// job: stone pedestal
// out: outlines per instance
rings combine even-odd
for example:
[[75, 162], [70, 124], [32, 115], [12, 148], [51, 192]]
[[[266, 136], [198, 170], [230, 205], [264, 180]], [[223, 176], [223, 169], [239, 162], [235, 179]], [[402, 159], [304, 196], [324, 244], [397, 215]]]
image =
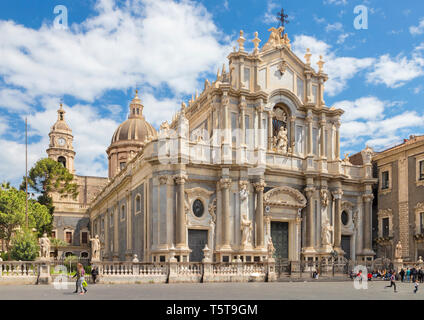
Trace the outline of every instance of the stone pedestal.
[[275, 267], [275, 262], [274, 258], [270, 257], [267, 260], [267, 281], [270, 282], [274, 282], [278, 279], [277, 278]]
[[50, 274], [50, 260], [46, 259], [41, 259], [39, 260], [38, 269], [38, 275], [37, 284], [49, 284], [52, 282], [52, 278]]
[[403, 267], [403, 259], [395, 259], [395, 261], [393, 263], [394, 268], [398, 274], [400, 271]]

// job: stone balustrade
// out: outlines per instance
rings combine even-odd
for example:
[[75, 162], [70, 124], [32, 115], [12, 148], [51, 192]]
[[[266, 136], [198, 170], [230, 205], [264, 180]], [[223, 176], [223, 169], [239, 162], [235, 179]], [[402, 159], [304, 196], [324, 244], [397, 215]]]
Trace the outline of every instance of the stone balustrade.
[[[205, 282], [236, 282], [259, 281], [275, 281], [275, 262], [257, 262], [245, 263], [241, 262], [223, 263], [202, 262], [204, 263], [184, 262], [149, 263], [137, 262], [114, 262], [100, 261], [91, 264], [99, 269], [98, 279], [100, 283], [160, 283]], [[59, 265], [54, 261], [14, 262], [7, 261], [5, 262], [0, 262], [0, 284], [5, 283], [33, 284], [37, 283], [38, 276], [41, 265], [48, 265], [54, 279], [55, 277], [55, 270]]]

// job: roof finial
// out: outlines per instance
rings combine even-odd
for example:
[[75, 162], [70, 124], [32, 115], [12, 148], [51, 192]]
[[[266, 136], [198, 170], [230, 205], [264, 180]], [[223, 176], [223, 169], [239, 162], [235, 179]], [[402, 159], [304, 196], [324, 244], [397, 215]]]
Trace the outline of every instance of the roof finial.
[[243, 30], [240, 30], [240, 36], [238, 40], [237, 41], [239, 45], [239, 52], [243, 52], [244, 50], [244, 43], [246, 39], [243, 36], [244, 33]]
[[317, 64], [319, 67], [319, 73], [323, 73], [323, 67], [325, 63], [323, 60], [323, 58], [321, 54], [320, 59], [317, 63]]
[[307, 51], [304, 57], [306, 61], [306, 64], [310, 66], [311, 62], [311, 58], [312, 54], [311, 55], [310, 50], [311, 49], [307, 48]]
[[258, 50], [259, 44], [261, 41], [258, 37], [258, 32], [256, 32], [254, 33], [255, 37], [252, 41], [254, 44], [254, 50], [253, 52], [255, 55], [260, 51]]

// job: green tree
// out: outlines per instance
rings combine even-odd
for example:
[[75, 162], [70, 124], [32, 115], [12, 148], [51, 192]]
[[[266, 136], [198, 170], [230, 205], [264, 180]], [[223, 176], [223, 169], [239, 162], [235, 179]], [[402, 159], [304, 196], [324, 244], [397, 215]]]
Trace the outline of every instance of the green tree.
[[59, 247], [63, 247], [68, 245], [68, 243], [60, 239], [54, 238], [50, 238], [51, 247], [54, 248], [54, 255], [55, 259], [56, 259], [58, 255], [58, 251]]
[[[49, 158], [42, 158], [30, 169], [28, 176], [28, 189], [39, 195], [38, 198], [39, 203], [48, 207], [51, 214], [53, 214], [54, 208], [51, 193], [58, 193], [62, 198], [69, 196], [76, 199], [78, 195], [78, 186], [74, 181], [74, 177], [61, 163]], [[25, 190], [26, 184], [25, 176], [19, 189]]]
[[39, 251], [39, 247], [37, 239], [34, 233], [27, 229], [22, 229], [15, 234], [12, 241], [12, 245], [10, 255], [13, 260], [32, 261], [36, 258]]
[[[9, 251], [9, 244], [13, 236], [17, 231], [26, 226], [26, 199], [25, 192], [21, 191], [9, 186], [1, 185], [0, 188], [0, 238], [5, 240], [6, 248]], [[28, 226], [30, 229], [35, 228], [39, 236], [46, 232], [50, 232], [52, 221], [52, 217], [47, 207], [34, 200], [28, 200]]]

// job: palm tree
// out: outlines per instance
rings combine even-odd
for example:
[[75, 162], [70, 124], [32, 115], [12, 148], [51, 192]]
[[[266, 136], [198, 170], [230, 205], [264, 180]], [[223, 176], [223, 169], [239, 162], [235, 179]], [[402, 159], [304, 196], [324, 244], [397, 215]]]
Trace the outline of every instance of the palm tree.
[[54, 257], [56, 261], [58, 254], [58, 249], [59, 247], [63, 247], [68, 245], [68, 243], [60, 239], [54, 238], [50, 238], [50, 241], [51, 245], [54, 249]]

